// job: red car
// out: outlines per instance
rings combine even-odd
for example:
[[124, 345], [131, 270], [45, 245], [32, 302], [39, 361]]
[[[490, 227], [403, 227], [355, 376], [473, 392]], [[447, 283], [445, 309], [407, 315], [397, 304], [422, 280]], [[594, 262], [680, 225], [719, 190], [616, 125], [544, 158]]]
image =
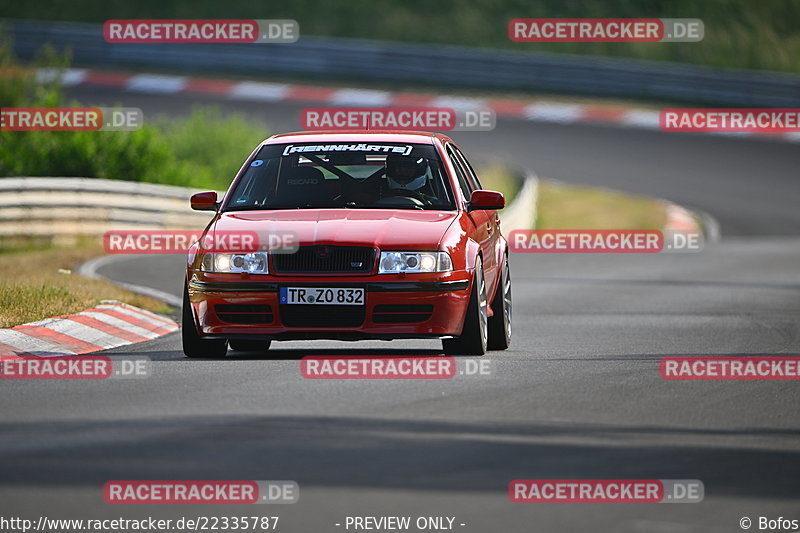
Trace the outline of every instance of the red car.
[[[217, 357], [225, 354], [228, 346], [239, 351], [267, 351], [272, 340], [325, 339], [351, 340], [419, 338], [441, 338], [445, 354], [483, 355], [487, 349], [507, 349], [511, 336], [511, 289], [507, 241], [501, 234], [497, 212], [506, 203], [501, 193], [483, 190], [472, 166], [448, 136], [419, 132], [303, 132], [272, 136], [255, 149], [220, 202], [213, 191], [192, 195], [192, 209], [216, 211], [201, 240], [190, 249], [183, 309], [183, 352], [189, 357]], [[222, 235], [257, 235], [258, 246], [248, 250], [224, 251], [205, 245]]]

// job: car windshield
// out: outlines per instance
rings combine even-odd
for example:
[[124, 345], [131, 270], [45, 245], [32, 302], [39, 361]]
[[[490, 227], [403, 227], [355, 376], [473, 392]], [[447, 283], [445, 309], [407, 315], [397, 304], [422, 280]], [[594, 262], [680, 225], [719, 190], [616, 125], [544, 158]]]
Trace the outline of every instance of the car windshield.
[[265, 209], [341, 208], [454, 210], [454, 204], [452, 191], [434, 146], [425, 144], [371, 143], [341, 142], [337, 144], [276, 144], [263, 146], [252, 160], [230, 195], [223, 210], [230, 211]]

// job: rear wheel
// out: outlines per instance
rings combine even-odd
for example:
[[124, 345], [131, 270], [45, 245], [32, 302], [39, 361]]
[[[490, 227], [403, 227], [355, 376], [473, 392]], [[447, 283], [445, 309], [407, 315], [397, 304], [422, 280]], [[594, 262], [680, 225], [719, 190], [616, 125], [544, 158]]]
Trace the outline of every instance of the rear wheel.
[[497, 288], [492, 304], [493, 316], [488, 319], [488, 350], [505, 350], [510, 346], [512, 330], [512, 307], [511, 284], [510, 270], [507, 257], [506, 256], [502, 269], [500, 282]]
[[487, 346], [488, 329], [487, 325], [488, 319], [488, 314], [485, 282], [482, 267], [482, 262], [479, 257], [475, 266], [475, 276], [461, 336], [451, 339], [442, 339], [443, 351], [448, 355], [482, 355], [486, 352]]
[[266, 352], [270, 348], [271, 340], [230, 340], [229, 345], [231, 349], [242, 352]]
[[182, 311], [182, 327], [181, 325], [183, 353], [190, 358], [210, 358], [221, 357], [225, 355], [227, 351], [227, 343], [225, 339], [203, 339], [198, 333], [191, 309], [187, 287], [184, 287], [184, 293]]

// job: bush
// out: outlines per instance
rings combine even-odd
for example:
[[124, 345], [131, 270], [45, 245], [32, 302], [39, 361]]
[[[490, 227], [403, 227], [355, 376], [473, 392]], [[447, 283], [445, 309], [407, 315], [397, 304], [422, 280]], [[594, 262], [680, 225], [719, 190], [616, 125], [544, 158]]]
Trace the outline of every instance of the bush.
[[[188, 118], [178, 119], [155, 118], [136, 131], [58, 132], [22, 132], [0, 131], [0, 176], [46, 176], [89, 177], [158, 183], [200, 188], [225, 189], [253, 147], [268, 135], [264, 128], [248, 121], [241, 115], [225, 116], [216, 108], [197, 108]], [[0, 42], [0, 106], [5, 107], [43, 107], [80, 105], [76, 102], [67, 102], [62, 92], [58, 75], [49, 81], [37, 79], [35, 67], [49, 67], [58, 71], [68, 64], [68, 56], [58, 56], [48, 49], [44, 49], [32, 66], [22, 67], [11, 54], [8, 42]]]
[[[541, 51], [673, 61], [716, 66], [800, 72], [800, 2], [795, 0], [441, 0], [433, 2], [428, 0], [350, 0], [346, 2], [326, 2], [319, 0], [300, 0], [266, 3], [261, 0], [185, 0], [166, 2], [162, 0], [140, 0], [136, 2], [117, 0], [38, 0], [0, 3], [0, 17], [81, 21], [101, 23], [108, 19], [142, 18], [144, 12], [148, 18], [287, 18], [299, 20], [302, 35], [316, 35], [504, 48], [520, 51]], [[698, 43], [514, 43], [507, 37], [506, 26], [510, 19], [535, 17], [658, 18], [700, 18], [705, 22], [705, 39]]]

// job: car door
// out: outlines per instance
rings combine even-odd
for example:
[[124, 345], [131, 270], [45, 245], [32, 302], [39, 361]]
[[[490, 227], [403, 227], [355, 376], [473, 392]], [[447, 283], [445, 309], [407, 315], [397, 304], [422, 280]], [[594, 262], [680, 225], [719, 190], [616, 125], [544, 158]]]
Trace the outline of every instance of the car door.
[[[487, 286], [487, 296], [494, 285], [496, 277], [495, 270], [496, 261], [493, 250], [493, 237], [494, 229], [488, 212], [484, 210], [477, 210], [467, 213], [475, 228], [473, 237], [479, 245], [482, 251], [484, 276]], [[457, 147], [451, 143], [447, 144], [447, 153], [454, 168], [464, 197], [468, 201], [473, 191], [479, 188], [475, 180], [470, 177], [462, 158], [459, 157]]]
[[[485, 223], [486, 231], [488, 238], [485, 249], [483, 247], [484, 267], [486, 271], [487, 293], [487, 297], [491, 297], [491, 295], [498, 277], [498, 265], [502, 258], [502, 240], [500, 232], [500, 221], [497, 210], [481, 210], [482, 215], [481, 222]], [[452, 145], [454, 154], [461, 164], [466, 176], [472, 190], [477, 190], [483, 188], [474, 170], [462, 152], [454, 145]], [[477, 213], [480, 211], [475, 211], [472, 213]]]

